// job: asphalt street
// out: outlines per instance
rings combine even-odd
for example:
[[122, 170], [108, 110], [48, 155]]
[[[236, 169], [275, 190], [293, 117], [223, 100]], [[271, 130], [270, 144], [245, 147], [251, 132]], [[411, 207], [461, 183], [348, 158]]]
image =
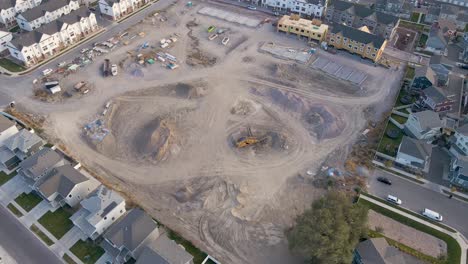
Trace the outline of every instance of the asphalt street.
[[[453, 199], [449, 199], [447, 195], [440, 192], [439, 191], [424, 187], [418, 184], [402, 178], [380, 170], [376, 170], [373, 176], [369, 180], [369, 192], [381, 198], [386, 198], [386, 196], [390, 194], [396, 196], [402, 200], [402, 206], [418, 213], [427, 208], [440, 213], [444, 218], [443, 224], [444, 223], [456, 229], [468, 239], [468, 203]], [[392, 181], [392, 185], [387, 185], [377, 181], [376, 177], [383, 176], [388, 178]]]
[[32, 263], [62, 264], [62, 261], [51, 251], [32, 233], [17, 220], [7, 209], [0, 205], [0, 244], [17, 263]]

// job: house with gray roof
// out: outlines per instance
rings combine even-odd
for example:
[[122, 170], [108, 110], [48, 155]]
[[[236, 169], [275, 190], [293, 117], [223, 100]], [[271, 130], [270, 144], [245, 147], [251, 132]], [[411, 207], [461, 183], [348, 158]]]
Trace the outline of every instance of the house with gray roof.
[[362, 5], [343, 1], [336, 0], [332, 1], [327, 9], [326, 16], [326, 20], [339, 24], [343, 24], [351, 27], [358, 28], [365, 26], [374, 34], [386, 38], [390, 38], [393, 34], [399, 20], [398, 17], [374, 10]]
[[77, 0], [49, 0], [40, 5], [26, 11], [20, 14], [16, 18], [17, 22], [21, 29], [28, 31], [31, 31], [37, 29], [42, 25], [53, 21], [64, 15], [70, 14], [70, 12], [79, 8], [79, 4]]
[[85, 176], [85, 175], [73, 167], [69, 163], [61, 166], [53, 168], [41, 183], [37, 185], [36, 189], [40, 195], [50, 203], [53, 208], [57, 208], [65, 205], [66, 204], [73, 207], [86, 197], [98, 187], [100, 183], [92, 177]]
[[41, 0], [2, 0], [0, 3], [0, 24], [5, 28], [10, 28], [16, 25], [16, 18], [15, 20], [16, 15], [41, 4]]
[[468, 156], [468, 124], [465, 124], [455, 129], [455, 133], [452, 136], [450, 141], [451, 143], [450, 151], [453, 155], [457, 157], [462, 156]]
[[431, 52], [436, 55], [446, 55], [448, 42], [442, 31], [439, 27], [438, 22], [434, 23], [430, 30], [428, 38], [424, 50], [430, 52]]
[[352, 264], [423, 264], [423, 262], [399, 250], [395, 247], [389, 245], [385, 238], [371, 238], [359, 243], [354, 251]]
[[4, 142], [4, 146], [21, 159], [23, 159], [31, 155], [40, 150], [40, 149], [45, 143], [37, 134], [30, 131], [26, 129], [23, 129], [9, 138]]
[[452, 111], [455, 102], [452, 98], [447, 96], [444, 90], [435, 86], [431, 86], [421, 91], [423, 92], [419, 100], [420, 104], [436, 112], [448, 112]]
[[408, 120], [404, 123], [404, 130], [406, 134], [416, 139], [430, 141], [434, 139], [441, 134], [441, 128], [443, 127], [443, 123], [438, 113], [431, 110], [426, 110], [420, 112], [410, 113]]
[[398, 149], [397, 155], [395, 161], [397, 163], [415, 170], [420, 171], [427, 173], [429, 170], [430, 160], [432, 152], [432, 145], [422, 140], [418, 140], [403, 135], [403, 138]]
[[28, 182], [33, 186], [37, 186], [46, 175], [53, 169], [57, 167], [62, 166], [66, 164], [65, 160], [59, 155], [56, 151], [49, 148], [43, 148], [21, 162], [19, 168], [19, 174], [25, 177]]
[[99, 7], [101, 14], [115, 20], [119, 19], [128, 15], [136, 10], [140, 8], [149, 2], [149, 0], [99, 0]]
[[450, 169], [449, 173], [449, 177], [451, 184], [466, 189], [468, 189], [468, 157], [464, 156], [460, 156], [462, 157], [452, 157]]
[[161, 234], [156, 240], [145, 247], [142, 253], [138, 259], [137, 258], [136, 264], [193, 264], [193, 256], [188, 253], [183, 247], [167, 237], [166, 234]]
[[18, 128], [16, 126], [16, 122], [13, 121], [2, 115], [0, 115], [0, 145], [2, 145], [6, 142], [5, 141], [18, 132]]
[[150, 216], [140, 209], [132, 209], [116, 223], [112, 225], [104, 235], [104, 240], [101, 245], [109, 255], [113, 257], [113, 263], [119, 264], [124, 263], [132, 258], [136, 260], [139, 258], [146, 245], [148, 245], [159, 237], [159, 231], [156, 223]]
[[109, 189], [103, 185], [100, 185], [94, 192], [89, 195], [89, 197], [80, 202], [81, 207], [70, 219], [74, 224], [76, 226], [80, 228], [87, 236], [93, 240], [97, 239], [101, 235], [126, 212], [125, 201], [117, 192]]

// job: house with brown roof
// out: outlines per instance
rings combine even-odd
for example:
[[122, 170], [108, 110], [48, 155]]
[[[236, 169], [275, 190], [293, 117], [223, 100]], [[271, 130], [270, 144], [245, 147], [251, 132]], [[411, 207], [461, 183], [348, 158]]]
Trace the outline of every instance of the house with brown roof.
[[372, 238], [359, 243], [354, 252], [353, 260], [352, 264], [422, 264], [423, 262], [401, 251], [394, 247], [389, 245], [385, 238]]
[[55, 168], [62, 166], [66, 164], [65, 160], [55, 151], [49, 148], [43, 148], [37, 152], [24, 160], [20, 163], [19, 168], [19, 174], [23, 176], [29, 182], [31, 186], [37, 186], [50, 171]]

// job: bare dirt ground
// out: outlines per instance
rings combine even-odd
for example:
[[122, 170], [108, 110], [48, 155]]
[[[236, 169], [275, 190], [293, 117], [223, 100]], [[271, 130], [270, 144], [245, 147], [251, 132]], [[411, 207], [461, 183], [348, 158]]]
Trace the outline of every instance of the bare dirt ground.
[[447, 253], [447, 246], [445, 242], [437, 238], [402, 224], [390, 218], [370, 210], [369, 213], [369, 225], [371, 229], [379, 228], [383, 229], [382, 233], [386, 236], [403, 244], [410, 246], [418, 251], [436, 258]]
[[[275, 32], [270, 23], [257, 28], [250, 28], [197, 14], [198, 9], [209, 4], [196, 2], [192, 8], [185, 7], [183, 1], [160, 14], [166, 21], [149, 18], [130, 30], [130, 34], [145, 30], [146, 35], [106, 55], [120, 67], [118, 76], [105, 78], [100, 75], [100, 60], [69, 77], [76, 81], [85, 80], [93, 84], [94, 88], [88, 95], [51, 104], [32, 98], [21, 103], [31, 111], [47, 116], [46, 132], [59, 140], [87, 167], [117, 189], [123, 191], [155, 217], [225, 263], [300, 263], [288, 251], [284, 231], [293, 224], [294, 217], [326, 191], [314, 185], [314, 176], [300, 176], [306, 171], [316, 171], [330, 154], [339, 152], [353, 142], [365, 127], [369, 115], [365, 116], [363, 110], [373, 105], [371, 116], [380, 114], [386, 98], [400, 83], [402, 71], [376, 67], [355, 57], [341, 54], [333, 55], [322, 52], [318, 54], [344, 65], [353, 65], [369, 75], [362, 87], [334, 79], [305, 65], [278, 59], [258, 51], [259, 45], [266, 40], [299, 49], [308, 48], [304, 42]], [[171, 71], [159, 64], [141, 66], [135, 63], [136, 48], [146, 41], [157, 47], [159, 40], [175, 33], [180, 37], [168, 52], [177, 57], [180, 68]], [[100, 120], [108, 133], [102, 141], [90, 139], [83, 129], [84, 125], [94, 120]], [[253, 135], [264, 138], [261, 144], [240, 149], [234, 143], [250, 129]], [[220, 43], [223, 35], [209, 42], [207, 28], [211, 25], [225, 29], [231, 41], [225, 46]], [[220, 7], [263, 20], [262, 14], [230, 7]], [[103, 117], [104, 105], [110, 101], [111, 105]]]

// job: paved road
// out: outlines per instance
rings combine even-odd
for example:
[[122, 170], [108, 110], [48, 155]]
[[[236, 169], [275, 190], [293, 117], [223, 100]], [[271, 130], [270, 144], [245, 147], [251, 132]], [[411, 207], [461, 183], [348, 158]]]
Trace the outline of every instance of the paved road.
[[2, 206], [0, 206], [0, 244], [17, 263], [37, 263], [60, 264], [63, 262], [57, 258], [38, 238], [25, 227], [10, 213]]
[[[423, 187], [418, 184], [380, 170], [376, 170], [374, 174], [369, 181], [370, 186], [369, 189], [371, 193], [379, 197], [384, 198], [390, 194], [394, 195], [401, 199], [403, 203], [402, 206], [417, 212], [421, 212], [425, 208], [427, 208], [439, 212], [444, 218], [444, 223], [458, 230], [468, 239], [468, 203], [463, 202], [453, 199], [449, 199], [447, 195], [441, 193], [436, 188], [432, 189]], [[384, 176], [390, 179], [393, 182], [391, 186], [381, 183], [375, 179], [379, 176]]]

